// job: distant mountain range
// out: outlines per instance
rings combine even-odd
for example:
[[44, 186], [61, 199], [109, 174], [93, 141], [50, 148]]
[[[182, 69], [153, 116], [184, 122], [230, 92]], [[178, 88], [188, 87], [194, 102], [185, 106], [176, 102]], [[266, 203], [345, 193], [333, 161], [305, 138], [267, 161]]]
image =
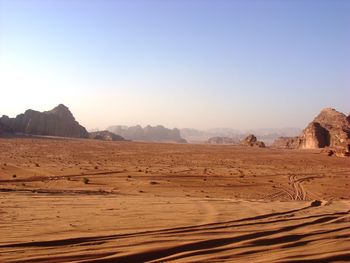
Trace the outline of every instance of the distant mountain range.
[[198, 142], [202, 143], [207, 142], [209, 138], [216, 137], [225, 137], [225, 141], [220, 139], [211, 140], [212, 142], [231, 141], [232, 143], [239, 142], [249, 134], [255, 134], [258, 139], [268, 144], [272, 143], [277, 137], [289, 137], [299, 135], [302, 130], [297, 128], [274, 129], [241, 130], [226, 128], [218, 128], [205, 130], [189, 129], [170, 129], [161, 125], [140, 127], [140, 125], [132, 126], [125, 126], [119, 125], [111, 126], [107, 129], [111, 134], [106, 131], [97, 131], [90, 133], [81, 125], [76, 121], [73, 115], [65, 105], [61, 104], [51, 110], [42, 112], [29, 109], [22, 114], [17, 115], [14, 119], [4, 115], [0, 119], [0, 134], [17, 133], [35, 135], [56, 136], [82, 138], [96, 138], [104, 140], [130, 140], [141, 141], [186, 143], [187, 141], [192, 142]]
[[118, 125], [114, 126], [111, 126], [106, 129], [119, 135], [128, 140], [142, 141], [163, 142], [169, 142], [186, 143], [187, 141], [180, 136], [180, 130], [176, 128], [172, 129], [168, 129], [161, 125], [155, 126], [151, 126], [149, 125], [143, 128], [143, 127], [139, 125], [133, 126], [127, 126]]
[[204, 130], [200, 130], [188, 128], [181, 129], [180, 132], [181, 136], [189, 142], [207, 142], [210, 138], [215, 137], [224, 137], [229, 138], [236, 142], [240, 141], [248, 135], [253, 134], [260, 140], [264, 142], [268, 145], [272, 143], [276, 138], [281, 137], [288, 137], [297, 136], [302, 130], [299, 128], [288, 127], [290, 128], [267, 128], [243, 130], [227, 128], [216, 128]]
[[250, 134], [255, 135], [257, 140], [269, 145], [276, 140], [275, 147], [288, 148], [321, 148], [326, 147], [339, 148], [347, 153], [350, 151], [349, 147], [350, 129], [350, 117], [331, 108], [324, 109], [304, 131], [298, 128], [283, 128], [277, 129], [271, 128], [242, 130], [227, 128], [218, 128], [203, 130], [185, 128], [180, 130], [176, 128], [172, 129], [167, 128], [161, 125], [140, 127], [140, 125], [132, 126], [124, 126], [120, 125], [112, 126], [103, 131], [88, 132], [85, 128], [76, 121], [73, 115], [65, 105], [61, 104], [51, 110], [41, 112], [29, 109], [13, 118], [3, 115], [0, 119], [0, 136], [7, 136], [13, 134], [20, 134], [85, 138], [89, 138], [114, 141], [126, 140], [160, 142], [171, 142], [184, 143], [189, 142], [196, 143], [227, 144], [237, 144]]

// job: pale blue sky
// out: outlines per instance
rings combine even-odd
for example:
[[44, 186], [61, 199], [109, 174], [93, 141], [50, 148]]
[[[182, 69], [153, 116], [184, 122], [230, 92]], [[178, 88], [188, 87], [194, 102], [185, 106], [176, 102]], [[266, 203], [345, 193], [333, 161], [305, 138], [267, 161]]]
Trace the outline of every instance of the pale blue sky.
[[201, 128], [228, 127], [240, 129], [266, 127], [303, 127], [324, 107], [333, 107], [347, 114], [350, 110], [350, 1], [169, 1], [55, 0], [30, 1], [0, 0], [0, 87], [1, 93], [0, 114], [14, 116], [28, 108], [46, 110], [60, 103], [66, 104], [72, 111], [79, 122], [89, 128], [102, 128], [115, 124], [161, 124], [171, 127], [186, 127]]

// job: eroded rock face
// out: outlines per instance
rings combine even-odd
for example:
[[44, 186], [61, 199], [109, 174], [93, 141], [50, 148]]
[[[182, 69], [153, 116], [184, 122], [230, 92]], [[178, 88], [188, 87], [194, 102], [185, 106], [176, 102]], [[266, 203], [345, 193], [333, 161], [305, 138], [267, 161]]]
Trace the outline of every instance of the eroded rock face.
[[337, 156], [350, 156], [350, 117], [331, 108], [327, 108], [322, 110], [318, 116], [305, 128], [299, 137], [289, 138], [278, 138], [273, 145], [274, 146], [280, 148], [289, 148], [310, 149], [327, 148], [332, 149]]
[[255, 135], [251, 134], [249, 135], [243, 140], [242, 140], [240, 144], [244, 146], [258, 147], [262, 148], [266, 147], [265, 146], [264, 142], [260, 141], [258, 141]]
[[50, 111], [40, 112], [32, 110], [27, 110], [24, 114], [20, 114], [15, 117], [17, 118], [10, 118], [6, 116], [0, 117], [0, 122], [12, 129], [15, 132], [27, 134], [37, 135], [58, 136], [65, 137], [88, 138], [89, 135], [86, 129], [77, 122], [72, 114], [67, 107], [61, 104], [56, 107]]
[[109, 131], [106, 130], [104, 131], [91, 132], [89, 135], [89, 137], [92, 139], [96, 139], [106, 141], [122, 141], [126, 140], [122, 137], [123, 136], [117, 135]]
[[327, 108], [322, 110], [318, 116], [307, 126], [300, 137], [301, 141], [299, 148], [304, 149], [312, 149], [323, 148], [328, 147], [335, 150], [335, 154], [339, 156], [344, 156], [349, 155], [350, 149], [350, 124], [349, 117], [344, 114], [339, 112], [331, 108]]
[[312, 122], [307, 126], [303, 132], [300, 143], [299, 148], [304, 149], [312, 149], [323, 148], [330, 145], [330, 136], [329, 131], [320, 125], [320, 123], [316, 122]]

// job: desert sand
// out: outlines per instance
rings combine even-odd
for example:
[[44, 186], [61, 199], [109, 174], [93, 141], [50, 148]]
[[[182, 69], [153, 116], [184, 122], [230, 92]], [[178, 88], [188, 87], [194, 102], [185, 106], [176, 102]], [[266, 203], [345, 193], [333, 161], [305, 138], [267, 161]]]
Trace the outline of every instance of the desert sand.
[[327, 157], [316, 150], [288, 150], [221, 145], [179, 144], [128, 142], [109, 142], [81, 139], [35, 138], [8, 138], [0, 140], [0, 261], [5, 262], [349, 262], [350, 256], [350, 158]]

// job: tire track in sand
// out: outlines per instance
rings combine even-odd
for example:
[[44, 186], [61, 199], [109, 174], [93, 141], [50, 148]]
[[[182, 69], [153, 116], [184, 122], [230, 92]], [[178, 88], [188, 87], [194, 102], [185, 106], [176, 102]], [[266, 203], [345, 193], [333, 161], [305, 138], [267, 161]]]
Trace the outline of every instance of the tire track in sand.
[[304, 201], [310, 199], [308, 191], [307, 191], [302, 183], [305, 181], [313, 180], [313, 179], [317, 178], [321, 178], [321, 176], [311, 176], [300, 178], [299, 179], [297, 175], [289, 175], [288, 180], [289, 180], [289, 184], [292, 186], [293, 190], [293, 194], [292, 199], [295, 200], [300, 200]]

